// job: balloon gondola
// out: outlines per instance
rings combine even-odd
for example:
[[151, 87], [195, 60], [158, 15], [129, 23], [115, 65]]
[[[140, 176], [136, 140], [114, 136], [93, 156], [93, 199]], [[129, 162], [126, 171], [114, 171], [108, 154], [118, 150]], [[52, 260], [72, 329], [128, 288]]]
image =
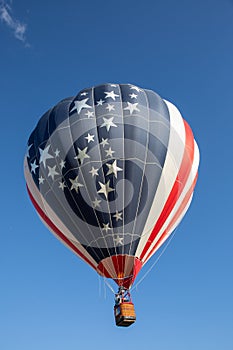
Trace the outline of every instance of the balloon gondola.
[[118, 290], [118, 293], [115, 294], [115, 300], [114, 313], [116, 325], [119, 326], [127, 327], [134, 323], [136, 320], [136, 316], [134, 308], [134, 305], [131, 299], [130, 291], [125, 288], [121, 286]]
[[190, 127], [173, 104], [163, 99], [157, 93], [129, 84], [104, 84], [95, 87], [84, 89], [74, 97], [64, 99], [42, 116], [28, 140], [28, 148], [24, 164], [27, 189], [31, 200], [41, 219], [54, 235], [102, 276], [113, 279], [118, 286], [114, 313], [117, 326], [128, 326], [136, 320], [135, 312], [129, 291], [142, 267], [168, 238], [180, 222], [190, 205], [197, 178], [199, 159], [199, 152]]

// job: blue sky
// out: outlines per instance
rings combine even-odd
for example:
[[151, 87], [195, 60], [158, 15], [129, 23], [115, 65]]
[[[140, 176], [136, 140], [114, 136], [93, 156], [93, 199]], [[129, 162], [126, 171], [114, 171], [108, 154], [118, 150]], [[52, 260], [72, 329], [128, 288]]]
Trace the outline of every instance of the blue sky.
[[[0, 348], [4, 350], [21, 349], [25, 350], [104, 349], [117, 349], [122, 346], [137, 349], [144, 347], [163, 350], [232, 349], [233, 306], [232, 251], [233, 247], [232, 228], [232, 190], [233, 82], [233, 2], [229, 0], [186, 1], [182, 0], [108, 1], [63, 1], [37, 2], [24, 1], [0, 1], [0, 32], [1, 54], [0, 76], [1, 136], [0, 140], [1, 164], [1, 227]], [[41, 115], [64, 97], [75, 95], [80, 89], [105, 82], [120, 83], [132, 83], [158, 92], [162, 97], [175, 103], [191, 126], [200, 148], [201, 158], [199, 177], [193, 202], [187, 215], [179, 227], [173, 240], [155, 268], [132, 293], [138, 318], [136, 324], [128, 329], [115, 328], [113, 317], [113, 295], [93, 271], [58, 242], [41, 223], [27, 196], [23, 171], [23, 160], [28, 137]], [[151, 260], [139, 277], [148, 270], [155, 260]]]

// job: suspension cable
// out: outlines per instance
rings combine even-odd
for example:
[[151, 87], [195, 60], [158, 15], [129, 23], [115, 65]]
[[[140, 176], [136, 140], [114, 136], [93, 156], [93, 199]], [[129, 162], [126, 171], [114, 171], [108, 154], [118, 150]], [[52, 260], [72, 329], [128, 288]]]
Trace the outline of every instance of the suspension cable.
[[164, 253], [170, 244], [172, 240], [174, 237], [176, 230], [176, 228], [173, 233], [171, 235], [169, 239], [161, 252], [155, 261], [149, 269], [136, 284], [131, 290], [132, 291], [136, 288], [137, 288], [140, 283], [141, 285], [141, 283], [147, 276], [155, 266], [157, 264], [161, 257]]
[[114, 295], [115, 293], [115, 291], [114, 290], [105, 277], [104, 278], [104, 282], [111, 291]]

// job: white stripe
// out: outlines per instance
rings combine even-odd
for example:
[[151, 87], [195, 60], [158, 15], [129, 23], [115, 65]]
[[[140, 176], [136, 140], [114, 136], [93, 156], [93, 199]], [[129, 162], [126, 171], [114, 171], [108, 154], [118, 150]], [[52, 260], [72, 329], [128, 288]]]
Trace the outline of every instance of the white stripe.
[[132, 277], [134, 272], [135, 258], [131, 256], [127, 255], [126, 257], [125, 255], [125, 267], [124, 276], [125, 278], [130, 277]]
[[[155, 251], [150, 256], [144, 257], [142, 262], [143, 266], [147, 263], [160, 248], [170, 236], [180, 223], [185, 215], [190, 205], [192, 200], [193, 194], [192, 194], [186, 206], [176, 222], [174, 224], [165, 236], [161, 241]], [[157, 240], [156, 241], [157, 243]]]
[[[111, 277], [112, 279], [116, 279], [117, 277], [117, 273], [116, 271], [111, 257], [106, 257], [108, 258], [103, 259], [101, 262], [103, 266]], [[103, 274], [97, 267], [97, 272], [102, 276], [104, 276], [104, 272]]]
[[[97, 263], [96, 262], [87, 252], [78, 241], [62, 222], [50, 207], [43, 197], [41, 195], [33, 180], [31, 173], [28, 167], [27, 160], [25, 157], [24, 166], [24, 170], [26, 182], [30, 192], [38, 205], [45, 214], [54, 224], [67, 238], [73, 244], [77, 247], [80, 251], [93, 265], [97, 267]], [[64, 244], [78, 256], [83, 260], [77, 253], [62, 240], [42, 218], [39, 214], [38, 214], [41, 220], [52, 233]]]
[[[152, 244], [143, 258], [143, 262], [145, 263], [150, 253], [154, 248], [156, 244], [164, 232], [171, 222], [182, 204], [182, 202], [190, 189], [196, 176], [198, 168], [200, 155], [199, 157], [199, 150], [197, 145], [195, 141], [194, 144], [194, 157], [192, 167], [188, 178], [186, 184], [175, 205], [170, 214], [167, 218], [164, 224], [161, 228]], [[178, 225], [182, 219], [188, 208], [191, 202], [189, 199], [188, 203], [182, 211], [163, 241], [164, 242]], [[162, 244], [161, 243], [157, 249], [156, 247], [156, 249], [152, 255], [157, 251]], [[192, 194], [191, 197], [192, 199]]]
[[180, 113], [176, 107], [169, 102], [165, 101], [169, 110], [170, 118], [170, 134], [166, 158], [160, 180], [159, 185], [156, 192], [155, 197], [150, 210], [147, 221], [144, 228], [143, 233], [138, 246], [135, 256], [139, 257], [144, 248], [153, 229], [156, 223], [167, 200], [175, 181], [180, 168], [184, 152], [185, 142], [186, 137], [184, 124], [183, 119]]

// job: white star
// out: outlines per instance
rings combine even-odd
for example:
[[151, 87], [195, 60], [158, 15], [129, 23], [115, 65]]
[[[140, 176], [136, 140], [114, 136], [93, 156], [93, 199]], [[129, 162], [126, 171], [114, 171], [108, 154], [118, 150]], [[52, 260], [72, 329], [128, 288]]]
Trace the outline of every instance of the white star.
[[109, 139], [106, 139], [102, 138], [102, 142], [100, 143], [103, 147], [104, 149], [105, 145], [109, 145], [108, 140]]
[[113, 110], [114, 111], [115, 110], [115, 106], [110, 104], [108, 104], [106, 108], [109, 112]]
[[36, 158], [33, 163], [30, 163], [31, 167], [31, 173], [32, 171], [35, 175], [36, 173], [36, 168], [40, 167], [36, 164]]
[[46, 165], [46, 160], [49, 159], [54, 158], [53, 156], [48, 153], [48, 151], [50, 147], [50, 145], [48, 145], [43, 151], [40, 147], [39, 150], [40, 154], [40, 158], [39, 162], [41, 163], [42, 161], [45, 168]]
[[110, 146], [108, 150], [105, 150], [106, 154], [106, 157], [110, 156], [111, 157], [114, 155], [112, 154], [116, 152], [114, 150], [113, 152]]
[[92, 176], [93, 178], [96, 174], [98, 177], [98, 169], [97, 168], [95, 169], [92, 165], [92, 169], [88, 172], [92, 174]]
[[116, 221], [120, 220], [124, 220], [122, 218], [122, 211], [120, 214], [117, 210], [115, 215], [112, 216], [116, 219]]
[[107, 200], [108, 197], [108, 193], [109, 193], [113, 191], [115, 190], [109, 186], [110, 180], [105, 184], [104, 184], [100, 182], [98, 182], [101, 188], [100, 189], [98, 192], [99, 193], [103, 193], [105, 196]]
[[60, 165], [60, 166], [62, 170], [65, 166], [65, 163], [67, 163], [63, 160], [61, 160]]
[[84, 108], [92, 108], [92, 106], [91, 106], [86, 103], [89, 99], [90, 98], [85, 98], [87, 99], [83, 99], [79, 101], [78, 100], [74, 101], [75, 106], [74, 106], [70, 112], [72, 112], [76, 110], [77, 110], [77, 113], [80, 114], [81, 110]]
[[117, 179], [117, 171], [121, 171], [124, 169], [122, 169], [118, 167], [117, 168], [117, 164], [116, 161], [117, 163], [116, 159], [112, 164], [108, 164], [108, 163], [106, 164], [109, 169], [107, 173], [107, 175], [109, 175], [113, 173]]
[[109, 223], [105, 224], [103, 222], [103, 231], [109, 232], [107, 231], [112, 229], [109, 227]]
[[101, 98], [98, 102], [97, 100], [97, 106], [101, 106], [100, 105], [102, 106], [104, 102]]
[[91, 157], [87, 154], [86, 154], [88, 147], [87, 147], [82, 150], [78, 148], [78, 152], [79, 152], [77, 156], [73, 158], [79, 160], [80, 160], [81, 164], [83, 164], [85, 158], [89, 158]]
[[26, 157], [29, 158], [30, 157], [29, 152], [29, 151], [32, 146], [32, 144], [27, 147]]
[[94, 208], [99, 207], [100, 207], [101, 200], [98, 200], [96, 197], [94, 201], [92, 201], [93, 205]]
[[60, 150], [56, 149], [54, 153], [55, 153], [55, 157], [58, 157], [60, 153]]
[[88, 143], [92, 141], [93, 143], [94, 141], [94, 135], [90, 135], [88, 132], [88, 135], [84, 138], [87, 139]]
[[114, 239], [113, 237], [113, 241], [114, 241], [116, 245], [123, 245], [123, 237], [119, 237], [119, 235], [117, 235]]
[[138, 92], [142, 91], [139, 87], [135, 86], [131, 86], [130, 89], [132, 90], [136, 90]]
[[133, 99], [133, 98], [137, 99], [137, 96], [139, 95], [137, 95], [133, 93], [128, 95]]
[[104, 123], [100, 126], [103, 127], [105, 126], [107, 130], [108, 131], [109, 131], [111, 126], [116, 127], [118, 126], [114, 124], [113, 121], [114, 117], [112, 117], [108, 119], [103, 117]]
[[78, 177], [77, 175], [75, 179], [70, 179], [68, 180], [72, 183], [71, 190], [75, 189], [74, 190], [78, 193], [79, 187], [84, 187], [84, 185], [78, 182]]
[[55, 175], [59, 175], [59, 173], [55, 170], [56, 166], [56, 165], [53, 167], [48, 166], [49, 172], [48, 173], [48, 177], [52, 177], [52, 180], [54, 180]]
[[43, 184], [45, 180], [41, 175], [39, 178], [39, 184]]
[[137, 107], [138, 103], [133, 103], [127, 102], [128, 106], [124, 108], [124, 110], [128, 110], [130, 111], [130, 115], [132, 115], [134, 111], [140, 111]]
[[105, 98], [112, 98], [113, 100], [117, 99], [115, 98], [120, 96], [116, 94], [115, 95], [114, 91], [110, 91], [112, 92], [103, 92], [106, 94]]
[[88, 111], [84, 114], [87, 115], [88, 119], [91, 117], [94, 117], [94, 112], [92, 111]]
[[63, 189], [61, 190], [64, 191], [64, 188], [67, 187], [65, 183], [63, 182], [59, 182], [59, 188]]

